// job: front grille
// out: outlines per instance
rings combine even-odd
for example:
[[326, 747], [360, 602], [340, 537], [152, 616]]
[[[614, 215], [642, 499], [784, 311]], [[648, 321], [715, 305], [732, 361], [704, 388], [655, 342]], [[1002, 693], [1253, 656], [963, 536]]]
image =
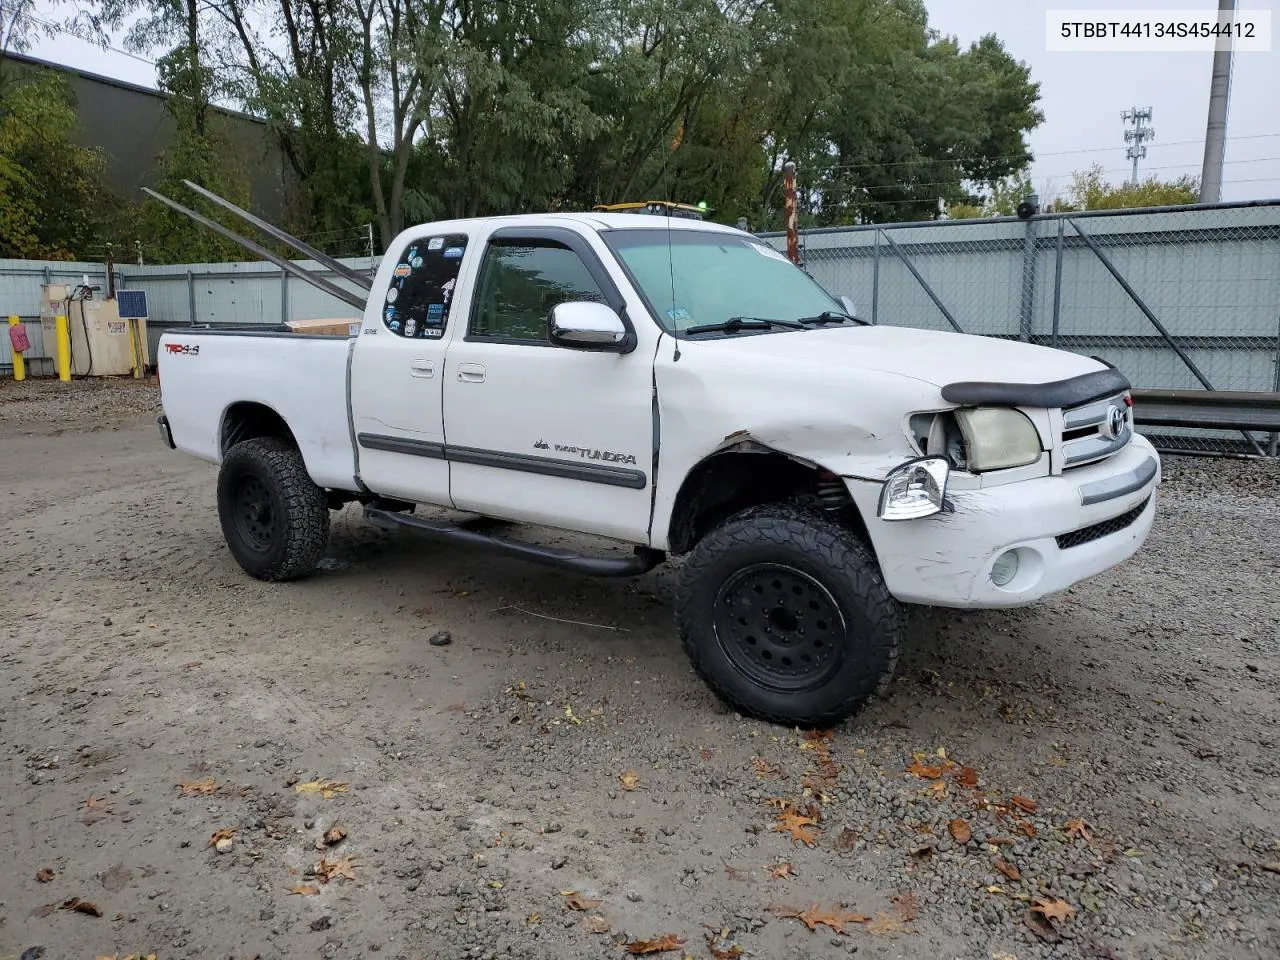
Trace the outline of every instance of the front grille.
[[1150, 501], [1150, 495], [1141, 504], [1123, 514], [1078, 530], [1059, 535], [1055, 538], [1059, 549], [1065, 549], [1089, 543], [1125, 529], [1135, 522], [1145, 509]]
[[[1132, 439], [1132, 415], [1122, 394], [1063, 411], [1064, 427], [1060, 438], [1063, 468], [1068, 469], [1100, 461], [1117, 453]], [[1124, 415], [1122, 427], [1113, 433], [1110, 423], [1113, 407]]]

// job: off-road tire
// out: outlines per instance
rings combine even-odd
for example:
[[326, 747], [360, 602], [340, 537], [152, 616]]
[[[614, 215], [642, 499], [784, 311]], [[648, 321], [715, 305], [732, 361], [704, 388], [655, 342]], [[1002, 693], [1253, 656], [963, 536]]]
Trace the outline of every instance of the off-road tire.
[[257, 579], [274, 582], [297, 579], [313, 573], [327, 546], [330, 522], [326, 493], [310, 479], [298, 448], [285, 439], [270, 437], [248, 439], [233, 446], [224, 457], [218, 478], [217, 495], [219, 517], [224, 536], [234, 558], [246, 572]]
[[871, 550], [848, 529], [817, 509], [772, 503], [735, 514], [704, 537], [687, 556], [679, 583], [675, 615], [684, 647], [697, 673], [725, 703], [742, 713], [776, 723], [811, 728], [830, 727], [854, 714], [887, 689], [898, 657], [902, 631], [900, 609], [886, 587]]

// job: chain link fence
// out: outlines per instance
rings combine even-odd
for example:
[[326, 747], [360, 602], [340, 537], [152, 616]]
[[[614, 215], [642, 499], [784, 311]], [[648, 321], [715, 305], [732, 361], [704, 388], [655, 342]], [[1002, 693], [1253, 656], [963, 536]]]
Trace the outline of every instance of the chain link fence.
[[[1280, 390], [1280, 200], [1245, 203], [1038, 215], [1029, 219], [960, 220], [812, 229], [801, 234], [801, 255], [805, 269], [831, 293], [851, 296], [862, 318], [875, 322], [1017, 339], [1103, 358], [1123, 371], [1136, 388], [1262, 392]], [[1276, 435], [1163, 427], [1156, 440], [1162, 449], [1189, 452], [1277, 454]], [[762, 235], [782, 250], [784, 234]]]

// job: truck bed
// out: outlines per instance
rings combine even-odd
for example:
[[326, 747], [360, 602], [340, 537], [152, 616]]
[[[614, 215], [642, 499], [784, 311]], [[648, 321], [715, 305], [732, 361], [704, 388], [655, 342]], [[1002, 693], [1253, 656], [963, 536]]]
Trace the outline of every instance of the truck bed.
[[221, 463], [224, 449], [223, 423], [232, 404], [256, 404], [278, 414], [292, 430], [313, 480], [320, 486], [348, 490], [355, 489], [355, 459], [347, 403], [348, 358], [356, 339], [343, 336], [298, 334], [282, 326], [271, 327], [200, 326], [167, 332], [160, 339], [158, 361], [164, 406], [174, 444], [184, 452], [213, 463]]

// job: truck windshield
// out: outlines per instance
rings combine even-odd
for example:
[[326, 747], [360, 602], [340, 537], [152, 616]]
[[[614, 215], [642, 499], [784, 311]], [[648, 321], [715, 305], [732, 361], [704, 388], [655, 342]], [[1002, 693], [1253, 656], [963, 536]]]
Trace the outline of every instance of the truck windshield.
[[[678, 335], [693, 328], [723, 328], [701, 332], [719, 336], [747, 331], [755, 333], [795, 329], [793, 321], [834, 311], [843, 314], [842, 308], [814, 280], [771, 247], [752, 238], [707, 230], [667, 229], [620, 229], [604, 232], [604, 239], [626, 266], [665, 331]], [[730, 324], [732, 318], [763, 318], [783, 323], [767, 324]]]

